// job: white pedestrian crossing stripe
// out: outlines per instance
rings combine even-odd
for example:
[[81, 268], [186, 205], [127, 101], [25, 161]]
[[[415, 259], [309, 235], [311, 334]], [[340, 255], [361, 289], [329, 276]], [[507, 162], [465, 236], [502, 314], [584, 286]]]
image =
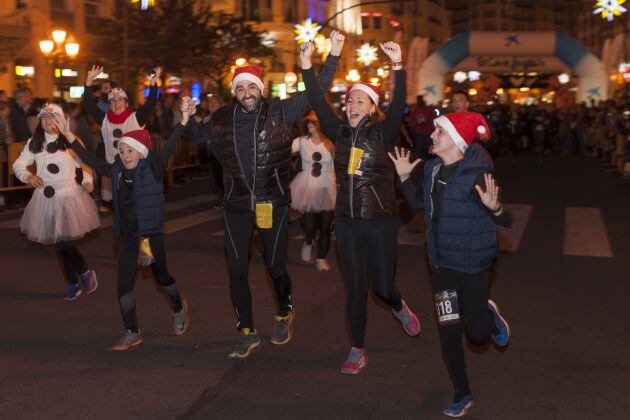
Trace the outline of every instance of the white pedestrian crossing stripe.
[[563, 255], [597, 257], [613, 257], [613, 256], [605, 226], [603, 220], [601, 210], [597, 208], [573, 207], [567, 207], [565, 210], [565, 223]]

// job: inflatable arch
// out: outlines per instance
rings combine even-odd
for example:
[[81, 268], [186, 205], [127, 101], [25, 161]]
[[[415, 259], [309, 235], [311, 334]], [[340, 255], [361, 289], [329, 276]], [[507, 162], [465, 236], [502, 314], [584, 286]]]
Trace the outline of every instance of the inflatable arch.
[[[459, 34], [449, 40], [423, 62], [419, 75], [418, 93], [424, 95], [425, 102], [435, 105], [444, 98], [444, 76], [450, 71], [460, 65], [469, 57], [486, 57], [499, 57], [503, 59], [493, 61], [493, 69], [477, 69], [481, 71], [507, 71], [524, 68], [530, 71], [546, 71], [561, 72], [559, 67], [566, 67], [575, 75], [579, 76], [579, 83], [577, 93], [577, 102], [608, 99], [608, 78], [603, 64], [598, 58], [583, 47], [575, 38], [560, 32], [482, 32], [474, 31]], [[524, 60], [528, 57], [545, 57], [529, 60]]]

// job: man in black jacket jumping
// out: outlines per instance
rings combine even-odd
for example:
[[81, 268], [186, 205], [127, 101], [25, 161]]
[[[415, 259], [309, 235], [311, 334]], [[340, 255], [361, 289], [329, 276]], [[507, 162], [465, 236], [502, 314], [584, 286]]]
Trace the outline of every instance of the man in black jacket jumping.
[[[251, 294], [248, 282], [249, 249], [254, 228], [258, 229], [265, 248], [265, 261], [272, 279], [278, 304], [271, 342], [278, 345], [291, 341], [293, 315], [292, 311], [291, 280], [286, 270], [287, 258], [289, 187], [292, 137], [291, 127], [310, 107], [305, 94], [300, 94], [285, 100], [263, 98], [264, 87], [261, 67], [245, 66], [236, 69], [232, 83], [234, 101], [215, 112], [207, 123], [201, 124], [191, 121], [188, 132], [193, 142], [197, 144], [208, 144], [224, 169], [225, 236], [230, 282], [230, 290], [237, 318], [237, 327], [242, 336], [229, 354], [228, 358], [246, 358], [254, 348], [260, 344], [260, 339], [254, 327], [251, 304]], [[332, 48], [318, 80], [324, 90], [328, 91], [337, 67], [345, 36], [334, 30], [331, 34]]]

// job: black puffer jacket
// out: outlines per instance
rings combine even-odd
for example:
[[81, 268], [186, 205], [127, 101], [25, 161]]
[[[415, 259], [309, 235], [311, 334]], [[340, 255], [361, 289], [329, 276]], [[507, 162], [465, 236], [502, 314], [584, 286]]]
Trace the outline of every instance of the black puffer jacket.
[[[363, 219], [377, 219], [395, 216], [395, 200], [394, 183], [395, 171], [382, 140], [382, 133], [379, 125], [368, 126], [370, 119], [366, 116], [354, 129], [345, 124], [341, 124], [335, 145], [335, 165], [336, 177], [339, 187], [336, 206], [336, 216]], [[348, 175], [347, 170], [352, 146], [364, 150], [362, 159], [354, 175]]]
[[275, 99], [264, 101], [259, 108], [254, 135], [251, 140], [255, 145], [255, 150], [253, 162], [254, 168], [253, 188], [247, 182], [236, 149], [236, 141], [233, 128], [234, 115], [238, 108], [235, 104], [229, 107], [224, 107], [217, 111], [212, 120], [212, 148], [214, 153], [227, 175], [224, 179], [225, 194], [225, 205], [229, 208], [237, 210], [255, 210], [255, 202], [272, 202], [275, 207], [288, 204], [290, 200], [289, 192], [291, 151], [292, 137], [286, 126], [282, 101]]
[[[340, 120], [324, 99], [324, 94], [317, 84], [313, 70], [302, 70], [308, 98], [318, 117], [322, 130], [335, 144], [335, 163], [338, 191], [335, 216], [369, 220], [395, 216], [395, 196], [394, 187], [395, 169], [387, 154], [392, 151], [401, 125], [406, 96], [406, 78], [404, 70], [396, 70], [394, 95], [384, 120], [374, 124], [367, 115], [355, 128], [351, 128], [346, 120]], [[363, 158], [358, 168], [352, 175], [347, 173], [352, 146], [364, 150]]]

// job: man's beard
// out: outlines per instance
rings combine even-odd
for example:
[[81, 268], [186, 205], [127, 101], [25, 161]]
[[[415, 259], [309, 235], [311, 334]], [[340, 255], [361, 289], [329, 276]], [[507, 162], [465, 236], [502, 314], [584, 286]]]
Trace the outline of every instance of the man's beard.
[[[261, 98], [260, 97], [252, 96], [246, 96], [248, 97], [243, 97], [243, 99], [239, 102], [242, 108], [247, 112], [251, 112], [255, 111], [258, 107], [261, 100]], [[248, 106], [245, 102], [247, 100], [253, 100], [252, 104]]]

